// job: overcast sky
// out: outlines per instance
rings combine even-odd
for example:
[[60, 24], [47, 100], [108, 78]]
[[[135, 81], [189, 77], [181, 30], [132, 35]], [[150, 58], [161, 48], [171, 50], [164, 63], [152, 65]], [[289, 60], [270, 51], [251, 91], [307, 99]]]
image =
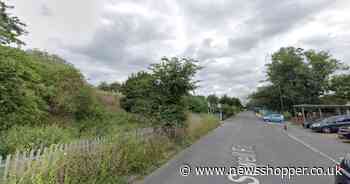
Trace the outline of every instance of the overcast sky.
[[102, 81], [124, 81], [131, 73], [146, 69], [150, 63], [158, 62], [162, 56], [168, 56], [191, 57], [199, 60], [204, 69], [198, 74], [197, 78], [202, 81], [196, 93], [205, 95], [214, 93], [218, 95], [227, 94], [243, 99], [258, 86], [260, 81], [265, 78], [264, 65], [269, 60], [267, 56], [283, 46], [294, 46], [298, 47], [327, 50], [335, 57], [350, 65], [350, 0], [344, 0], [171, 0], [13, 0], [8, 0], [8, 3], [15, 6], [14, 13], [26, 23], [30, 34], [23, 38], [27, 44], [26, 48], [39, 48], [61, 56], [81, 70], [86, 77], [91, 83], [96, 84]]

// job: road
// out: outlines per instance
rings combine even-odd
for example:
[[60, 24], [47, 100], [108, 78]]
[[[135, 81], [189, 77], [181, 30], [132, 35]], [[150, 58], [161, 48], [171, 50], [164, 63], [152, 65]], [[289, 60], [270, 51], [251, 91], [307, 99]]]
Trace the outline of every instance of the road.
[[[312, 133], [304, 130], [298, 127], [290, 126], [287, 131], [283, 130], [282, 126], [264, 123], [251, 112], [244, 112], [231, 119], [227, 120], [219, 127], [176, 156], [170, 161], [150, 175], [146, 177], [142, 183], [147, 184], [226, 184], [232, 183], [257, 184], [261, 183], [272, 184], [288, 183], [303, 184], [328, 184], [334, 182], [334, 176], [308, 176], [304, 175], [300, 176], [282, 177], [280, 175], [256, 176], [251, 177], [235, 176], [228, 177], [227, 175], [203, 176], [195, 174], [196, 166], [224, 167], [228, 168], [237, 167], [245, 163], [255, 164], [259, 166], [282, 167], [321, 167], [326, 169], [330, 167], [334, 167], [336, 161], [347, 152], [350, 152], [350, 148], [347, 144], [320, 134]], [[187, 176], [182, 176], [179, 171], [184, 164], [191, 166], [191, 173]]]

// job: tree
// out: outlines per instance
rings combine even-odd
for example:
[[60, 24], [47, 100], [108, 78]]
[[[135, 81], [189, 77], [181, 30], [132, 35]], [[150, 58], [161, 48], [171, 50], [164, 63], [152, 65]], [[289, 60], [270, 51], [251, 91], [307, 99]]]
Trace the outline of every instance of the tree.
[[150, 119], [154, 119], [156, 115], [155, 113], [157, 106], [155, 103], [157, 98], [157, 94], [155, 94], [154, 83], [154, 79], [152, 75], [146, 72], [142, 71], [132, 75], [123, 83], [121, 87], [121, 91], [124, 96], [121, 100], [121, 107], [125, 109], [126, 111], [139, 114], [144, 116]]
[[[300, 48], [288, 47], [281, 49], [272, 55], [272, 62], [266, 65], [267, 67], [267, 81], [271, 83], [270, 86], [260, 90], [254, 95], [252, 97], [256, 98], [262, 95], [265, 102], [271, 108], [276, 108], [279, 110], [291, 110], [293, 105], [305, 103], [312, 104], [317, 104], [321, 103], [320, 96], [324, 94], [328, 88], [328, 82], [331, 75], [336, 71], [340, 69], [346, 69], [341, 62], [333, 58], [329, 53], [322, 51], [307, 50], [307, 51]], [[274, 105], [273, 101], [279, 101], [280, 107]], [[283, 105], [285, 109], [281, 109]], [[270, 93], [266, 92], [267, 89]]]
[[250, 108], [255, 107], [265, 107], [271, 110], [280, 110], [280, 101], [278, 97], [279, 96], [279, 92], [276, 88], [271, 85], [266, 85], [268, 86], [259, 87], [254, 93], [250, 94], [248, 98], [249, 100], [248, 104], [246, 105], [250, 107]]
[[191, 59], [184, 58], [180, 59], [175, 57], [169, 58], [163, 57], [160, 63], [151, 65], [152, 76], [154, 77], [154, 82], [156, 86], [155, 90], [158, 95], [159, 99], [160, 119], [164, 126], [183, 126], [185, 119], [185, 112], [186, 108], [185, 104], [183, 100], [183, 96], [188, 95], [197, 87], [196, 85], [197, 81], [193, 81], [193, 78], [196, 73], [201, 67], [197, 65], [195, 60]]
[[172, 127], [184, 125], [185, 118], [186, 104], [184, 101], [184, 96], [190, 95], [190, 92], [196, 88], [196, 82], [192, 79], [197, 71], [201, 68], [195, 64], [197, 62], [191, 59], [167, 58], [162, 58], [160, 63], [151, 65], [150, 69], [152, 73], [142, 72], [131, 75], [126, 82], [122, 84], [121, 91], [125, 96], [121, 102], [122, 107], [128, 111], [140, 114], [149, 118], [154, 123], [163, 127], [168, 126]]
[[225, 95], [220, 98], [219, 102], [222, 104], [226, 104], [230, 106], [236, 106], [237, 108], [241, 108], [244, 106], [240, 103], [242, 102], [237, 98], [233, 97], [230, 97], [225, 94]]
[[346, 101], [350, 101], [350, 75], [346, 74], [342, 74], [342, 75], [335, 76], [331, 79], [330, 84], [330, 90], [331, 90], [335, 93], [334, 96], [341, 99], [346, 102]]
[[104, 81], [102, 82], [97, 86], [98, 88], [99, 89], [105, 91], [109, 91], [110, 90], [110, 86]]
[[121, 88], [121, 84], [120, 83], [116, 81], [117, 82], [114, 82], [109, 85], [110, 87], [110, 91], [115, 92], [119, 92]]
[[114, 82], [110, 84], [109, 84], [104, 81], [102, 82], [98, 85], [98, 89], [105, 91], [112, 92], [119, 92], [121, 88], [121, 84], [118, 82]]
[[201, 113], [206, 113], [208, 110], [207, 101], [205, 97], [203, 96], [199, 96], [189, 95], [184, 97], [184, 100], [187, 106], [188, 110], [192, 111], [190, 112]]
[[242, 108], [243, 107], [239, 99], [234, 97], [230, 97], [226, 94], [222, 96], [219, 101], [222, 105], [223, 118], [225, 119], [239, 112]]
[[25, 43], [18, 38], [20, 36], [27, 33], [27, 32], [24, 28], [26, 25], [22, 22], [21, 22], [19, 18], [15, 16], [11, 16], [7, 11], [7, 9], [11, 9], [15, 7], [7, 5], [2, 1], [0, 1], [0, 44], [3, 45], [7, 45], [13, 43], [19, 45], [24, 45]]
[[218, 103], [219, 103], [219, 97], [218, 97], [214, 94], [212, 94], [207, 97], [207, 101], [209, 102], [211, 110], [212, 110], [216, 111]]

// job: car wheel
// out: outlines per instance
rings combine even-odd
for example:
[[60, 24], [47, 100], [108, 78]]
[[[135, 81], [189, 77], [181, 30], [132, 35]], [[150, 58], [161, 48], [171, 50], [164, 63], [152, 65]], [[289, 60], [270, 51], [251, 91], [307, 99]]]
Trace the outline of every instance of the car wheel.
[[322, 129], [322, 132], [325, 133], [331, 133], [331, 129], [326, 127]]

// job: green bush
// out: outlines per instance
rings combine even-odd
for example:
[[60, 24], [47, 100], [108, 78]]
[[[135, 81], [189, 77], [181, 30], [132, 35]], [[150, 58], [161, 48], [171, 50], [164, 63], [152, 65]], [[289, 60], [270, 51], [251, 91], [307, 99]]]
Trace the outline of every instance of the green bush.
[[66, 143], [71, 141], [76, 137], [76, 133], [73, 129], [61, 128], [57, 126], [53, 125], [52, 126], [42, 127], [20, 126], [15, 126], [11, 128], [7, 131], [1, 134], [0, 147], [0, 153], [3, 155], [10, 153], [14, 153], [16, 150], [23, 151], [27, 151], [33, 148], [37, 148], [41, 145], [47, 147], [53, 144], [62, 143]]
[[94, 89], [86, 83], [82, 74], [69, 63], [57, 56], [36, 50], [24, 51], [17, 49], [8, 47], [0, 46], [0, 131], [6, 130], [16, 125], [27, 125], [34, 126], [51, 124], [51, 121], [48, 119], [51, 115], [65, 117], [70, 117], [78, 119], [97, 119], [102, 117], [105, 110], [97, 99]]
[[28, 58], [23, 52], [16, 49], [9, 49], [9, 48], [0, 46], [0, 91], [1, 89], [0, 98], [0, 131], [5, 130], [14, 125], [37, 124], [41, 124], [46, 116], [46, 111], [47, 107], [44, 100], [38, 96], [43, 87], [37, 84], [40, 80], [40, 78], [34, 70], [30, 67], [32, 64]]
[[86, 119], [101, 120], [105, 115], [106, 110], [105, 109], [101, 103], [99, 102], [93, 89], [89, 87], [83, 87], [79, 88], [79, 93], [74, 100], [74, 104], [76, 105], [75, 116], [78, 120]]
[[187, 106], [188, 110], [195, 113], [206, 113], [208, 110], [208, 103], [205, 97], [203, 96], [195, 96], [189, 95], [191, 96], [186, 96], [185, 95], [184, 100]]

